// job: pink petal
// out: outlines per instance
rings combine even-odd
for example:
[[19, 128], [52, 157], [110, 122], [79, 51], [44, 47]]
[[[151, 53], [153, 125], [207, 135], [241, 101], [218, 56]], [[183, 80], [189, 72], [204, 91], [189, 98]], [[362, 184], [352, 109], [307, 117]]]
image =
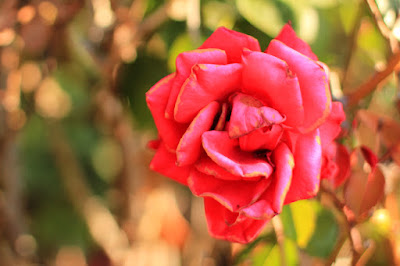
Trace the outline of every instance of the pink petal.
[[262, 127], [282, 123], [285, 119], [274, 109], [269, 107], [263, 106], [263, 103], [251, 96], [239, 93], [233, 97], [232, 104], [232, 108], [229, 127], [229, 134], [230, 138], [236, 138], [242, 136]]
[[323, 148], [323, 160], [321, 172], [321, 178], [328, 179], [335, 189], [336, 188], [343, 184], [346, 181], [350, 174], [350, 156], [345, 146], [333, 142], [325, 148]]
[[204, 201], [206, 217], [209, 231], [210, 235], [216, 238], [225, 240], [235, 242], [246, 244], [254, 240], [258, 235], [264, 227], [268, 220], [257, 220], [235, 213], [231, 212], [212, 198], [205, 198]]
[[[204, 156], [197, 161], [195, 165], [196, 169], [200, 172], [205, 174], [210, 175], [223, 180], [241, 180], [244, 179], [240, 176], [235, 175], [225, 170], [225, 169], [218, 165], [208, 157]], [[258, 179], [261, 177], [254, 177]]]
[[274, 150], [276, 146], [280, 140], [283, 132], [282, 126], [278, 125], [273, 125], [270, 127], [261, 128], [239, 138], [239, 143], [241, 150], [246, 151], [267, 150]]
[[299, 134], [297, 138], [295, 148], [293, 153], [295, 165], [293, 172], [292, 182], [289, 191], [285, 200], [285, 204], [287, 204], [298, 200], [307, 199], [315, 196], [319, 190], [321, 166], [321, 142], [318, 128], [317, 129], [307, 134]]
[[176, 101], [174, 116], [176, 121], [183, 123], [191, 121], [202, 108], [212, 101], [223, 100], [229, 95], [235, 91], [237, 91], [241, 81], [241, 76], [242, 68], [241, 64], [216, 65], [206, 64], [194, 66], [190, 76], [183, 85]]
[[177, 98], [182, 86], [191, 73], [193, 67], [197, 64], [227, 64], [227, 57], [225, 52], [221, 50], [217, 49], [199, 49], [197, 50], [190, 51], [179, 54], [176, 60], [176, 77], [172, 86], [172, 89], [170, 93], [167, 106], [165, 112], [165, 117], [172, 119], [174, 113], [174, 109]]
[[164, 143], [161, 143], [159, 147], [150, 164], [150, 168], [155, 171], [159, 172], [159, 173], [168, 177], [184, 185], [187, 185], [187, 181], [190, 171], [191, 167], [180, 167], [176, 165], [176, 155], [168, 150]]
[[339, 102], [332, 102], [332, 110], [330, 114], [324, 123], [319, 127], [321, 139], [321, 143], [323, 148], [331, 143], [339, 134], [341, 130], [341, 124], [345, 119], [345, 113], [344, 113], [342, 104]]
[[210, 158], [216, 163], [232, 174], [244, 177], [249, 177], [262, 176], [269, 177], [273, 170], [270, 164], [265, 160], [257, 158], [251, 153], [242, 151], [239, 148], [238, 139], [230, 139], [227, 132], [223, 131], [208, 131], [203, 134], [202, 139], [203, 147]]
[[181, 137], [185, 131], [188, 125], [186, 124], [181, 124], [177, 123], [173, 120], [165, 118], [164, 114], [168, 99], [174, 80], [174, 73], [158, 81], [146, 94], [146, 98], [147, 104], [151, 112], [160, 136], [160, 137], [164, 142], [170, 149], [175, 149], [179, 142]]
[[240, 63], [243, 49], [247, 49], [255, 51], [261, 51], [258, 41], [254, 38], [248, 35], [225, 28], [220, 26], [200, 47], [200, 49], [207, 48], [216, 48], [221, 49], [226, 51], [228, 58], [228, 63]]
[[176, 150], [177, 162], [179, 166], [189, 165], [194, 163], [199, 157], [201, 152], [201, 137], [203, 133], [209, 130], [213, 124], [214, 119], [216, 115], [219, 110], [219, 103], [214, 101], [209, 104], [201, 110], [191, 123], [187, 130], [182, 137], [178, 145]]
[[286, 24], [282, 29], [278, 36], [275, 39], [280, 41], [293, 49], [310, 58], [316, 61], [318, 60], [317, 56], [313, 53], [309, 45], [297, 36], [290, 24]]
[[151, 140], [147, 143], [147, 147], [151, 149], [156, 150], [158, 149], [161, 143], [161, 140], [159, 139], [155, 139], [157, 140]]
[[217, 123], [215, 127], [215, 131], [216, 130], [220, 131], [224, 129], [228, 112], [228, 105], [225, 101], [222, 105], [222, 109], [220, 115], [220, 116]]
[[302, 98], [299, 83], [297, 77], [291, 73], [287, 64], [280, 59], [265, 53], [244, 51], [243, 56], [243, 85], [242, 92], [253, 96], [261, 100], [268, 106], [273, 108], [286, 117], [285, 124], [289, 126], [297, 126], [302, 124], [304, 117], [303, 101]]
[[204, 174], [196, 170], [192, 170], [188, 179], [188, 185], [194, 195], [202, 197], [210, 197], [216, 200], [231, 211], [235, 212], [255, 202], [266, 189], [271, 182], [270, 179], [264, 178], [254, 182], [248, 181], [234, 181], [222, 180], [209, 175]]
[[243, 209], [243, 213], [250, 217], [257, 219], [269, 219], [281, 212], [288, 191], [292, 180], [292, 173], [294, 166], [294, 159], [292, 154], [286, 144], [280, 143], [273, 153], [273, 161], [276, 165], [271, 184], [259, 199], [253, 204]]
[[285, 61], [289, 66], [291, 71], [297, 75], [300, 86], [304, 109], [304, 122], [301, 131], [304, 132], [309, 132], [313, 130], [323, 123], [329, 115], [331, 111], [331, 97], [328, 78], [327, 77], [324, 68], [320, 66], [317, 62], [291, 48], [278, 40], [274, 40], [270, 42], [267, 53], [277, 57]]

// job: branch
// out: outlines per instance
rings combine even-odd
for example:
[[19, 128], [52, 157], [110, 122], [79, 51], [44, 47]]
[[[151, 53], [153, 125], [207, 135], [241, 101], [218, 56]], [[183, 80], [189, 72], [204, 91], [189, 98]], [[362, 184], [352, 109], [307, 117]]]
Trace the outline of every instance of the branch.
[[357, 88], [353, 90], [347, 95], [346, 94], [348, 106], [353, 106], [357, 104], [360, 100], [369, 94], [383, 81], [394, 71], [395, 71], [400, 61], [400, 50], [392, 55], [387, 64], [386, 68], [373, 74], [373, 75]]
[[[337, 197], [335, 193], [330, 189], [321, 184], [320, 188], [321, 192], [322, 192], [329, 196], [334, 205], [344, 219], [344, 229], [346, 234], [349, 239], [351, 247], [352, 253], [352, 265], [356, 265], [356, 264], [360, 257], [362, 250], [362, 246], [360, 236], [358, 231], [356, 227], [357, 223], [351, 219], [346, 215], [345, 208], [345, 203]], [[340, 249], [337, 247], [343, 245], [345, 238], [342, 238], [336, 247], [338, 250], [333, 251], [336, 252], [329, 259], [329, 261], [335, 261]]]
[[103, 249], [114, 265], [122, 265], [129, 250], [129, 244], [125, 233], [119, 228], [118, 224], [112, 214], [101, 202], [93, 196], [85, 181], [86, 177], [81, 167], [62, 130], [56, 125], [49, 125], [49, 132], [52, 150], [56, 164], [58, 168], [67, 193], [73, 205], [78, 212], [84, 219], [88, 226], [90, 233], [99, 246]]
[[375, 1], [376, 0], [364, 0], [367, 5], [372, 15], [373, 15], [374, 21], [379, 30], [383, 37], [387, 39], [389, 41], [391, 48], [392, 52], [397, 52], [399, 49], [399, 43], [397, 39], [395, 37], [392, 32], [387, 26], [383, 19], [383, 18]]

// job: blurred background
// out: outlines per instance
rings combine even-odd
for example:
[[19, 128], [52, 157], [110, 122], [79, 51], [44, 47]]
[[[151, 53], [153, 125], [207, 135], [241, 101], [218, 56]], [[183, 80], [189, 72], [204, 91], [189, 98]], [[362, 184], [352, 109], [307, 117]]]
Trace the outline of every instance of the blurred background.
[[[357, 248], [364, 262], [370, 265], [393, 265], [400, 262], [399, 185], [400, 172], [399, 167], [399, 77], [400, 1], [393, 0], [168, 0], [0, 0], [0, 265], [52, 265], [56, 266], [111, 265], [320, 265], [328, 264], [350, 265], [352, 249]], [[267, 226], [264, 233], [252, 244], [245, 246], [214, 240], [208, 235], [201, 199], [193, 197], [188, 189], [147, 169], [153, 153], [146, 146], [148, 141], [158, 137], [145, 101], [145, 92], [161, 78], [175, 70], [175, 58], [181, 52], [197, 48], [219, 25], [254, 36], [259, 40], [262, 50], [289, 20], [299, 36], [309, 43], [319, 59], [331, 68], [330, 78], [333, 96], [345, 104], [347, 116], [342, 141], [349, 149], [362, 144], [371, 148], [380, 158], [380, 168], [386, 182], [384, 196], [361, 222], [351, 225], [351, 232], [358, 240], [358, 246], [349, 240], [342, 214], [335, 207], [335, 200], [346, 198], [341, 187], [335, 192], [337, 196], [321, 192], [316, 200], [302, 201], [285, 207], [280, 218]]]

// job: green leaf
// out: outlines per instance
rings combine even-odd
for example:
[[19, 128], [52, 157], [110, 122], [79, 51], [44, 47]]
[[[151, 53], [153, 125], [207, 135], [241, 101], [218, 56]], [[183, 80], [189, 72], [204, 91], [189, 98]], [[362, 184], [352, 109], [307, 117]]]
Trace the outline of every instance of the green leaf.
[[[280, 246], [278, 245], [274, 245], [273, 247], [266, 258], [263, 262], [262, 265], [266, 266], [271, 265], [298, 265], [298, 257], [297, 246], [295, 242], [289, 239], [285, 239], [283, 245], [283, 250], [284, 254], [281, 254], [282, 251]], [[283, 257], [284, 261], [281, 261]]]
[[319, 207], [315, 201], [307, 200], [301, 200], [303, 201], [298, 201], [290, 204], [290, 207], [292, 215], [294, 226], [296, 232], [297, 238], [296, 240], [299, 247], [301, 248], [305, 248], [315, 229], [316, 225], [317, 212]]
[[282, 16], [282, 10], [278, 5], [276, 1], [256, 0], [236, 0], [236, 5], [239, 12], [243, 17], [253, 25], [267, 34], [271, 36], [276, 36], [287, 21]]
[[319, 257], [325, 258], [329, 256], [333, 249], [337, 241], [339, 234], [339, 227], [334, 216], [332, 212], [326, 209], [322, 209], [318, 214], [316, 223], [316, 227], [314, 233], [309, 241], [307, 246], [306, 251], [309, 255]]
[[221, 26], [229, 28], [233, 28], [234, 24], [235, 24], [236, 14], [234, 7], [228, 3], [224, 3], [216, 1], [211, 1], [204, 4], [202, 9], [203, 21], [204, 25], [208, 27], [209, 29], [214, 30]]
[[285, 237], [289, 238], [296, 241], [297, 239], [296, 229], [295, 228], [292, 214], [291, 210], [290, 205], [285, 205], [280, 215], [279, 215], [281, 220], [283, 224], [284, 229], [284, 233]]
[[185, 33], [177, 37], [173, 43], [169, 51], [168, 60], [168, 67], [171, 72], [175, 72], [175, 62], [178, 55], [183, 52], [191, 50], [196, 49], [192, 43], [192, 42], [188, 34]]
[[276, 242], [276, 238], [274, 233], [270, 233], [266, 235], [262, 235], [252, 242], [245, 246], [245, 247], [240, 253], [235, 256], [234, 261], [235, 265], [246, 261], [251, 260], [253, 266], [255, 262], [261, 262], [257, 265], [261, 265], [266, 258]]

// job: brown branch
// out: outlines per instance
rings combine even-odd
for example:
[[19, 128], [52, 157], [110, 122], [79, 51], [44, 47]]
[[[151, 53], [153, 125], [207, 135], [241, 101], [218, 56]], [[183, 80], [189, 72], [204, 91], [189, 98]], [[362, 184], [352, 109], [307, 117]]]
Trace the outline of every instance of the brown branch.
[[383, 37], [387, 39], [391, 47], [392, 52], [397, 52], [399, 49], [399, 43], [397, 39], [395, 37], [392, 32], [387, 26], [383, 19], [383, 18], [375, 1], [376, 0], [364, 0], [367, 5], [372, 15], [373, 15], [374, 21], [379, 30]]
[[342, 89], [346, 84], [349, 76], [350, 68], [354, 52], [357, 48], [357, 41], [359, 34], [361, 23], [363, 16], [363, 8], [359, 5], [358, 9], [355, 22], [354, 23], [353, 28], [350, 34], [350, 39], [348, 52], [345, 59], [344, 72], [341, 85], [342, 85]]
[[[350, 218], [346, 215], [345, 208], [346, 206], [344, 202], [338, 198], [336, 194], [332, 190], [321, 184], [320, 188], [321, 192], [322, 192], [328, 195], [335, 207], [339, 212], [343, 218], [344, 223], [342, 227], [344, 229], [348, 239], [349, 239], [352, 252], [352, 265], [356, 265], [356, 264], [360, 257], [362, 250], [362, 245], [359, 237], [359, 233], [356, 227], [357, 223], [352, 219], [348, 219]], [[329, 259], [329, 261], [335, 261], [340, 249], [335, 251], [335, 256], [332, 255]], [[343, 243], [339, 243], [340, 247], [345, 242], [342, 238]], [[343, 238], [346, 239], [346, 237]], [[338, 246], [335, 247], [338, 248]]]
[[62, 181], [72, 204], [88, 225], [89, 231], [96, 242], [103, 249], [114, 265], [123, 265], [124, 261], [129, 250], [129, 244], [125, 233], [119, 228], [118, 224], [109, 210], [97, 199], [93, 195], [85, 181], [86, 177], [75, 154], [59, 126], [55, 124], [49, 124], [49, 133], [52, 150], [56, 164], [58, 167]]
[[369, 94], [383, 81], [394, 71], [395, 71], [400, 61], [400, 50], [391, 56], [388, 62], [386, 67], [382, 71], [378, 71], [375, 73], [362, 84], [357, 88], [353, 90], [348, 94], [346, 95], [347, 101], [348, 106], [353, 106], [357, 104], [360, 100]]
[[276, 216], [272, 218], [272, 224], [276, 235], [277, 241], [279, 247], [280, 253], [280, 258], [281, 260], [280, 265], [287, 265], [285, 257], [286, 257], [284, 243], [284, 235], [283, 224], [279, 216]]

